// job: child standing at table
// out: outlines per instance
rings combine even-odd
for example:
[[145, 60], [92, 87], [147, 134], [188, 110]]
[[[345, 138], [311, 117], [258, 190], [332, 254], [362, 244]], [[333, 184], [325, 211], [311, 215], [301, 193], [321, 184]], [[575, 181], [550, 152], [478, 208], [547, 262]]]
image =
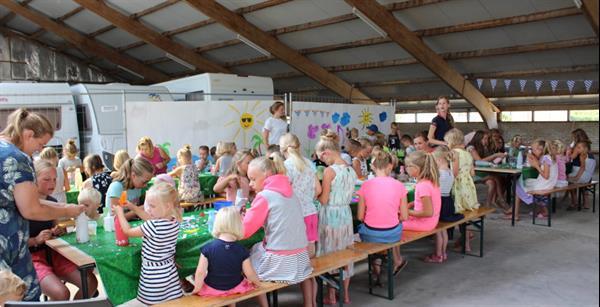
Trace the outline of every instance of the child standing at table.
[[2, 268], [0, 271], [0, 306], [4, 306], [5, 303], [9, 301], [21, 301], [25, 294], [27, 287], [21, 278], [11, 272], [9, 268]]
[[439, 186], [439, 175], [436, 163], [432, 154], [421, 151], [416, 151], [408, 156], [405, 161], [406, 169], [409, 176], [417, 179], [417, 183], [415, 186], [415, 195], [414, 202], [408, 206], [413, 208], [408, 213], [408, 220], [403, 222], [403, 230], [420, 231], [432, 231], [438, 224], [441, 208], [441, 192]]
[[251, 262], [249, 253], [245, 247], [236, 242], [244, 237], [244, 232], [241, 217], [238, 211], [233, 207], [226, 207], [221, 209], [217, 212], [212, 232], [214, 240], [202, 247], [198, 265], [195, 273], [193, 294], [197, 294], [201, 296], [224, 296], [244, 293], [260, 286], [260, 282]]
[[[533, 142], [531, 146], [531, 153], [527, 155], [527, 160], [532, 168], [536, 169], [539, 173], [538, 178], [523, 180], [523, 177], [521, 176], [516, 186], [515, 209], [515, 220], [519, 220], [519, 210], [521, 201], [529, 205], [535, 201], [534, 196], [527, 192], [531, 191], [552, 189], [556, 185], [558, 177], [558, 168], [555, 157], [550, 151], [549, 143], [542, 139], [538, 139]], [[548, 212], [546, 207], [542, 206], [539, 213], [534, 211], [533, 214], [538, 214], [538, 218], [544, 218], [547, 216]], [[505, 218], [507, 219], [511, 218], [511, 216], [507, 214]]]
[[45, 147], [41, 152], [39, 156], [40, 159], [48, 161], [55, 166], [57, 173], [56, 185], [54, 191], [51, 196], [61, 203], [66, 203], [66, 192], [70, 191], [70, 183], [68, 178], [67, 173], [63, 168], [58, 166], [59, 158], [58, 160], [58, 155], [55, 149], [51, 147]]
[[227, 201], [235, 202], [236, 200], [238, 189], [244, 198], [250, 199], [250, 189], [249, 180], [247, 174], [248, 168], [248, 164], [254, 159], [254, 155], [249, 150], [243, 150], [236, 153], [232, 159], [230, 168], [221, 176], [218, 179], [212, 190], [218, 194], [225, 193]]
[[452, 151], [452, 170], [455, 178], [452, 193], [454, 197], [455, 213], [463, 213], [467, 211], [478, 209], [479, 207], [475, 185], [473, 179], [474, 173], [474, 163], [471, 154], [465, 150], [464, 139], [464, 135], [459, 129], [453, 128], [446, 133], [444, 140]]
[[58, 161], [58, 166], [63, 168], [67, 173], [69, 177], [74, 176], [76, 168], [82, 169], [82, 163], [81, 159], [77, 156], [79, 152], [74, 139], [69, 139], [64, 146], [63, 153], [63, 157]]
[[[317, 249], [317, 256], [325, 255], [337, 251], [345, 249], [353, 244], [353, 220], [350, 205], [353, 196], [355, 184], [358, 178], [353, 168], [346, 165], [340, 155], [340, 150], [338, 136], [332, 131], [328, 130], [326, 134], [321, 137], [315, 148], [318, 158], [326, 163], [328, 166], [324, 171], [322, 183], [322, 192], [318, 199], [322, 206], [319, 211], [319, 243]], [[345, 269], [344, 279], [345, 297], [342, 298], [346, 304], [350, 302], [348, 289], [350, 281], [351, 271], [350, 266]], [[327, 302], [335, 304], [335, 293], [330, 287]]]
[[222, 142], [222, 141], [217, 144], [216, 151], [216, 155], [219, 157], [216, 162], [212, 171], [213, 175], [223, 176], [224, 173], [230, 168], [232, 161], [234, 155], [235, 155], [236, 151], [235, 147], [235, 143], [229, 142]]
[[[439, 176], [439, 181], [441, 196], [441, 208], [439, 221], [446, 222], [455, 222], [465, 217], [463, 215], [455, 212], [456, 211], [453, 198], [451, 194], [454, 183], [454, 175], [449, 165], [452, 161], [452, 154], [446, 146], [437, 146], [433, 153], [438, 168]], [[436, 247], [434, 253], [424, 258], [424, 262], [431, 263], [441, 263], [447, 259], [448, 232], [445, 229], [436, 233], [435, 241]]]
[[[250, 237], [262, 227], [265, 233], [265, 240], [254, 245], [251, 251], [251, 261], [261, 281], [272, 281], [290, 284], [301, 283], [305, 304], [314, 300], [311, 281], [306, 279], [312, 271], [309, 255], [307, 248], [308, 243], [302, 213], [302, 208], [298, 200], [293, 194], [293, 189], [287, 177], [278, 173], [274, 162], [266, 157], [261, 157], [251, 161], [248, 168], [248, 175], [252, 189], [258, 193], [244, 219], [244, 238]], [[258, 297], [262, 307], [267, 305], [266, 296], [262, 295]]]
[[[101, 193], [101, 204], [105, 204], [106, 194], [109, 187], [112, 182], [112, 177], [110, 176], [110, 172], [106, 171], [101, 159], [99, 155], [94, 154], [90, 154], [84, 158], [83, 163], [84, 171], [89, 178], [84, 182], [83, 187], [93, 188]], [[99, 213], [103, 213], [103, 206], [98, 207]]]
[[182, 297], [183, 293], [174, 260], [180, 223], [182, 219], [181, 211], [176, 208], [179, 202], [177, 189], [166, 183], [158, 183], [150, 188], [147, 193], [148, 206], [147, 213], [149, 217], [141, 226], [131, 228], [126, 218], [122, 206], [113, 203], [112, 207], [116, 214], [124, 234], [130, 237], [142, 237], [142, 265], [138, 290], [137, 300], [148, 305], [156, 304]]
[[[407, 191], [403, 184], [391, 177], [390, 174], [393, 168], [393, 159], [391, 155], [383, 151], [373, 151], [371, 166], [375, 174], [375, 178], [365, 181], [357, 193], [359, 200], [357, 214], [357, 219], [363, 222], [357, 229], [362, 241], [366, 242], [383, 243], [394, 243], [400, 241], [402, 233], [402, 225], [401, 220], [408, 219]], [[394, 276], [408, 263], [401, 257], [399, 245], [393, 249], [394, 263]], [[376, 260], [374, 264], [376, 279], [376, 283], [379, 283], [380, 267], [380, 263]]]
[[352, 162], [352, 166], [356, 174], [361, 178], [366, 179], [368, 175], [367, 159], [371, 153], [373, 147], [372, 143], [369, 139], [362, 137], [364, 138], [359, 138], [358, 142], [360, 143], [360, 148], [355, 156], [353, 156]]
[[192, 162], [192, 158], [191, 145], [187, 144], [177, 151], [177, 160], [178, 166], [168, 174], [172, 177], [180, 178], [179, 187], [178, 186], [180, 200], [184, 202], [199, 202], [203, 200], [203, 196], [201, 193], [201, 189], [199, 181], [199, 174], [197, 169]]
[[316, 252], [315, 245], [319, 238], [318, 227], [318, 210], [315, 204], [315, 198], [321, 193], [321, 186], [316, 176], [316, 171], [312, 166], [311, 161], [301, 156], [300, 151], [301, 147], [298, 137], [292, 133], [287, 133], [280, 138], [280, 148], [285, 158], [284, 164], [287, 175], [292, 185], [294, 194], [299, 200], [301, 204], [309, 246], [309, 253], [312, 259]]

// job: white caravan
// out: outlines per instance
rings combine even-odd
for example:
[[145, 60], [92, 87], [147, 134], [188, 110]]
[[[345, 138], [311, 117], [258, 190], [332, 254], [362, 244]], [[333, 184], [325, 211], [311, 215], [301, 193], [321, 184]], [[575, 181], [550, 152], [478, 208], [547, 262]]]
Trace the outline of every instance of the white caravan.
[[167, 88], [176, 101], [220, 101], [225, 100], [229, 101], [238, 100], [272, 100], [274, 93], [273, 83], [272, 79], [268, 77], [246, 76], [240, 76], [233, 74], [211, 73], [205, 73], [197, 75], [155, 84], [157, 86], [163, 86]]
[[[85, 153], [98, 153], [102, 157], [110, 168], [113, 161], [107, 161], [117, 150], [126, 149], [126, 144], [124, 125], [124, 101], [172, 101], [173, 99], [166, 87], [157, 86], [133, 86], [128, 84], [112, 83], [110, 84], [78, 84], [71, 86], [71, 91], [75, 100], [82, 146]], [[135, 116], [135, 114], [128, 114], [128, 116]]]
[[62, 146], [70, 138], [75, 139], [79, 148], [79, 135], [77, 123], [76, 109], [68, 83], [43, 83], [21, 82], [0, 82], [0, 130], [4, 129], [8, 115], [18, 108], [26, 108], [31, 111], [43, 114], [48, 118], [54, 127], [54, 137], [49, 141], [48, 146], [55, 147], [60, 155], [62, 152]]

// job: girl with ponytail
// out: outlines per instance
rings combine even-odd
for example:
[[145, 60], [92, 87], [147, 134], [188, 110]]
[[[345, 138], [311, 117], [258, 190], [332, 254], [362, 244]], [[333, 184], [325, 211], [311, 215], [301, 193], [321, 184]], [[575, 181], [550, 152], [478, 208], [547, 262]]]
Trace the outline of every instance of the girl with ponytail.
[[111, 212], [111, 206], [119, 206], [119, 199], [123, 191], [127, 191], [127, 201], [135, 206], [125, 206], [133, 212], [127, 212], [125, 215], [129, 220], [137, 215], [144, 219], [145, 216], [143, 208], [136, 208], [140, 201], [141, 193], [141, 189], [144, 188], [153, 176], [154, 168], [152, 164], [142, 157], [138, 157], [125, 161], [121, 166], [118, 171], [113, 177], [112, 183], [110, 184], [106, 193], [105, 204], [105, 212]]
[[420, 150], [409, 155], [405, 160], [405, 165], [408, 175], [417, 179], [417, 183], [415, 187], [415, 198], [408, 213], [408, 220], [403, 222], [403, 230], [420, 231], [432, 231], [438, 224], [441, 208], [441, 193], [439, 185], [439, 177], [438, 168], [432, 153], [425, 153]]
[[192, 159], [192, 152], [191, 145], [185, 144], [177, 153], [177, 167], [169, 173], [170, 176], [180, 178], [180, 183], [178, 187], [179, 197], [182, 202], [199, 202], [203, 200], [203, 196], [201, 192], [201, 187], [198, 178], [199, 174], [198, 170], [194, 165]]

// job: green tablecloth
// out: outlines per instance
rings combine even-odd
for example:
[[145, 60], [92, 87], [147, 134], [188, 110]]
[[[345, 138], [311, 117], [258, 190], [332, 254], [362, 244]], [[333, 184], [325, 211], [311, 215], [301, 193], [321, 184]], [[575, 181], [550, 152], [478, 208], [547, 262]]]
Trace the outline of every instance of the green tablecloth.
[[[71, 233], [62, 237], [65, 241], [94, 258], [108, 296], [113, 304], [117, 305], [130, 300], [136, 297], [139, 277], [141, 268], [141, 238], [129, 238], [130, 245], [126, 247], [120, 247], [115, 244], [114, 233], [105, 233], [102, 227], [98, 227], [96, 236], [90, 236], [90, 241], [83, 244], [76, 243], [75, 233]], [[198, 216], [200, 211], [185, 213], [178, 240], [175, 261], [179, 265], [178, 272], [183, 277], [194, 273], [197, 266], [201, 247], [212, 240], [212, 236], [208, 233], [206, 224], [207, 216], [203, 217]], [[244, 246], [249, 247], [263, 239], [264, 234], [261, 230], [250, 238], [241, 242]], [[141, 222], [131, 222], [131, 226], [138, 226]]]
[[[523, 176], [523, 179], [536, 178], [537, 178], [538, 174], [539, 174], [537, 170], [535, 168], [531, 167], [523, 167], [521, 170], [521, 176]], [[482, 178], [494, 173], [489, 172], [477, 171], [475, 173], [477, 177]], [[508, 165], [502, 165], [502, 164], [495, 167], [493, 168], [497, 169], [513, 169]]]
[[[214, 194], [213, 188], [217, 181], [218, 177], [213, 175], [210, 173], [203, 173], [199, 175], [199, 181], [203, 195], [206, 197], [209, 197]], [[77, 204], [77, 198], [80, 192], [73, 187], [72, 187], [70, 191], [66, 193], [67, 203]], [[153, 177], [147, 185], [147, 187], [143, 190], [144, 192], [152, 186], [154, 179]], [[178, 184], [178, 180], [175, 178], [176, 184]]]

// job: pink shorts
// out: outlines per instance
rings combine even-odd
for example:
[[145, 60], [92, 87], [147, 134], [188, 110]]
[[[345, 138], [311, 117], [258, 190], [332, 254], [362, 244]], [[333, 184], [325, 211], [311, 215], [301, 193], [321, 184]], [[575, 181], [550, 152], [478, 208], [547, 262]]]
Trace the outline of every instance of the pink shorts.
[[[60, 277], [65, 276], [72, 272], [77, 270], [77, 266], [73, 263], [61, 255], [49, 249], [47, 250], [40, 250], [35, 252], [31, 254], [32, 258], [33, 265], [38, 277], [38, 279], [40, 282], [46, 277], [53, 274]], [[51, 259], [52, 265], [48, 264], [46, 256], [46, 252], [51, 253]]]
[[245, 278], [237, 286], [231, 289], [227, 290], [218, 290], [211, 287], [204, 283], [201, 289], [198, 294], [199, 296], [214, 297], [226, 296], [230, 295], [239, 294], [245, 293], [254, 289], [254, 285]]
[[318, 228], [318, 214], [315, 214], [304, 217], [304, 223], [305, 221], [307, 239], [309, 243], [313, 243], [318, 241], [319, 237]]

